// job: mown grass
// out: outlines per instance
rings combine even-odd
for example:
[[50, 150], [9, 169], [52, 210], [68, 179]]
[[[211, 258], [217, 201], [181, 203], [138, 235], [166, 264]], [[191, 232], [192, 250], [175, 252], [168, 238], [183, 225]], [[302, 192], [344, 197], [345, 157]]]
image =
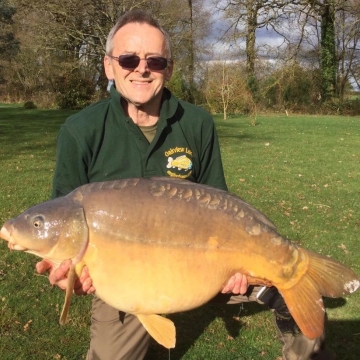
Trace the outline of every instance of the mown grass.
[[[344, 262], [360, 275], [359, 231], [360, 219], [359, 189], [360, 167], [360, 118], [295, 116], [291, 117], [270, 116], [257, 118], [255, 127], [247, 117], [226, 120], [216, 119], [227, 180], [230, 190], [261, 210], [277, 225], [279, 232], [301, 245]], [[5, 242], [0, 242], [0, 359], [84, 359], [88, 347], [91, 297], [75, 297], [71, 309], [71, 322], [64, 327], [57, 324], [64, 293], [49, 284], [47, 278], [36, 274], [34, 268], [37, 259], [31, 255], [8, 251]], [[0, 182], [0, 224], [30, 206], [49, 198], [55, 155], [55, 139], [60, 125], [71, 112], [51, 110], [27, 110], [7, 106], [0, 108], [0, 157], [1, 161]], [[224, 360], [276, 359], [281, 356], [280, 345], [277, 341], [271, 313], [257, 304], [246, 304], [239, 315], [240, 307], [209, 304], [190, 312], [170, 315], [177, 327], [177, 346], [171, 353], [171, 359]], [[341, 360], [357, 360], [360, 352], [360, 292], [343, 299], [326, 299], [329, 318], [327, 329], [329, 345]], [[146, 359], [168, 359], [169, 352], [153, 343]]]

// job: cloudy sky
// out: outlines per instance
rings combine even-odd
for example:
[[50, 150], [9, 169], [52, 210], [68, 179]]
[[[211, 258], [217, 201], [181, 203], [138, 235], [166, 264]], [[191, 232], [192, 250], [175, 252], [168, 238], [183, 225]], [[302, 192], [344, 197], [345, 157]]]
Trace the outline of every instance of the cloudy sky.
[[[243, 39], [236, 44], [234, 43], [226, 43], [224, 40], [218, 41], [220, 34], [224, 33], [227, 27], [227, 23], [221, 18], [221, 14], [215, 11], [212, 15], [212, 32], [209, 36], [208, 42], [214, 46], [214, 51], [220, 55], [225, 55], [230, 51], [236, 51], [239, 47], [244, 50], [245, 48], [245, 39]], [[284, 46], [284, 38], [273, 30], [271, 28], [267, 29], [264, 27], [256, 30], [256, 45], [260, 53], [266, 54], [271, 47], [273, 54], [276, 50], [280, 50], [280, 46]], [[295, 27], [290, 25], [287, 21], [282, 21], [282, 32], [295, 43], [296, 43], [300, 36], [299, 35], [300, 30], [297, 32]], [[308, 26], [303, 29], [306, 33], [309, 39], [315, 44], [317, 43], [317, 37], [314, 33], [314, 27]]]

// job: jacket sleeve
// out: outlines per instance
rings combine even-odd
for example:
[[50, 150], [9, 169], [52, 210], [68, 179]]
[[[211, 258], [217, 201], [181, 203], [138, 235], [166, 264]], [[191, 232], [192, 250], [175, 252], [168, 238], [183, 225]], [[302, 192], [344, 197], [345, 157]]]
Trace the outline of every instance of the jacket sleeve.
[[65, 123], [61, 128], [57, 138], [56, 161], [55, 170], [53, 179], [52, 198], [66, 195], [77, 187], [89, 182], [87, 174], [86, 153], [77, 139], [73, 134], [71, 134]]
[[218, 138], [214, 123], [213, 121], [206, 123], [206, 128], [203, 128], [202, 150], [200, 156], [200, 172], [197, 181], [200, 183], [215, 187], [224, 190], [228, 190], [225, 179]]

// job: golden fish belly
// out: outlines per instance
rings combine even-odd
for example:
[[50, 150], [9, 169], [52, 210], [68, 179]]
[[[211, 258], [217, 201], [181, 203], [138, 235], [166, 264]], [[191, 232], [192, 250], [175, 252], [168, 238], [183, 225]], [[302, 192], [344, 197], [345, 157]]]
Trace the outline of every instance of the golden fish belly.
[[231, 251], [219, 248], [203, 247], [194, 248], [146, 244], [140, 242], [114, 241], [97, 236], [90, 243], [83, 261], [88, 267], [97, 294], [101, 299], [117, 309], [134, 314], [168, 313], [189, 310], [206, 303], [218, 293], [229, 278], [238, 271], [250, 276], [263, 278], [282, 285], [283, 279], [277, 275], [282, 273], [282, 269], [276, 264], [271, 264], [265, 257], [258, 254], [250, 254], [251, 250], [243, 246]]
[[126, 242], [110, 243], [104, 239], [97, 238], [95, 243], [91, 243], [83, 260], [87, 265], [95, 287], [97, 296], [110, 305], [123, 311], [131, 313], [169, 313], [188, 310], [204, 304], [219, 292], [225, 282], [235, 270], [230, 264], [232, 255], [228, 252], [211, 250], [207, 251], [200, 249], [188, 249]]

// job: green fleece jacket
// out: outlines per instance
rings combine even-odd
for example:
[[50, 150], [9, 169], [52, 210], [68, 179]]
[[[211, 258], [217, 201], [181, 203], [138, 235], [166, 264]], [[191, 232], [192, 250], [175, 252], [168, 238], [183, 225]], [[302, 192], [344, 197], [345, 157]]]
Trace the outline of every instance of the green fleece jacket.
[[61, 128], [58, 136], [56, 164], [53, 183], [53, 198], [65, 195], [77, 187], [87, 183], [137, 177], [167, 176], [181, 178], [223, 189], [227, 189], [223, 171], [218, 141], [212, 117], [204, 110], [196, 106], [178, 99], [165, 88], [156, 134], [150, 144], [138, 126], [125, 113], [121, 105], [120, 95], [113, 86], [110, 91], [111, 97], [89, 106], [67, 119]]

